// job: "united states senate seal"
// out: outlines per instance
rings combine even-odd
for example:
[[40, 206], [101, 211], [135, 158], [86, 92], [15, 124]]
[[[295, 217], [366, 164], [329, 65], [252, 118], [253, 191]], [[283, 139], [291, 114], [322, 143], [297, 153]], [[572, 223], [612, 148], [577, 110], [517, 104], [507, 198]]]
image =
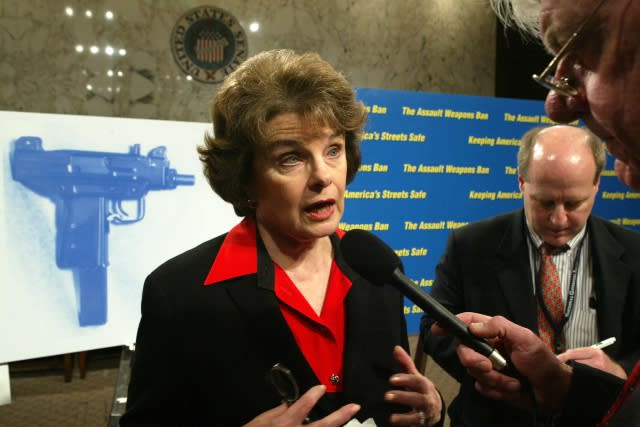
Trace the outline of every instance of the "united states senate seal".
[[236, 18], [228, 12], [215, 6], [199, 6], [188, 11], [181, 16], [173, 28], [171, 36], [171, 46], [174, 59], [182, 71], [196, 80], [205, 83], [219, 83], [245, 60], [248, 54], [248, 47], [246, 34]]

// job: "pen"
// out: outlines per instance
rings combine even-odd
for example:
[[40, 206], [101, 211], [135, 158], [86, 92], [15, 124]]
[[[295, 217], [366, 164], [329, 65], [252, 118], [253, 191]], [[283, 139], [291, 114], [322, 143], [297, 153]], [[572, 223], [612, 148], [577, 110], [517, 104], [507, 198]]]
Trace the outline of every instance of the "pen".
[[594, 344], [590, 347], [595, 348], [602, 349], [611, 345], [615, 343], [616, 342], [616, 338], [614, 337], [610, 337]]

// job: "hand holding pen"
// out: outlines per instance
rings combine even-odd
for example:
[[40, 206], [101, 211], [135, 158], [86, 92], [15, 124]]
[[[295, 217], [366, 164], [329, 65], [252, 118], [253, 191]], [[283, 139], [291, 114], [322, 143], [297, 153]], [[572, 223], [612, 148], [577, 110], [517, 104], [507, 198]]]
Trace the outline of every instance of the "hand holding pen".
[[623, 368], [606, 354], [603, 349], [612, 345], [616, 342], [616, 337], [610, 337], [587, 347], [581, 347], [568, 350], [558, 356], [559, 360], [566, 362], [571, 360], [596, 368], [617, 376], [626, 380], [627, 375]]
[[607, 347], [615, 343], [617, 338], [613, 337], [609, 337], [611, 338], [608, 338], [591, 345], [592, 348], [602, 349]]

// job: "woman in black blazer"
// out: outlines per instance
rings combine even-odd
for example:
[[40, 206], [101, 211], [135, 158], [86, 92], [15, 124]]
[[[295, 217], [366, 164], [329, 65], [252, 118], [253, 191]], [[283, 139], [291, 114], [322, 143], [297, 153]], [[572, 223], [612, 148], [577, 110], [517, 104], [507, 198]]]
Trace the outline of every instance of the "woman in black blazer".
[[[223, 83], [212, 106], [213, 133], [198, 150], [210, 185], [219, 196], [231, 204], [243, 220], [226, 234], [210, 240], [164, 263], [146, 278], [142, 300], [142, 316], [138, 332], [126, 412], [120, 425], [294, 426], [318, 420], [323, 426], [341, 426], [354, 417], [362, 421], [372, 417], [377, 425], [431, 426], [443, 422], [443, 403], [433, 384], [417, 371], [409, 355], [402, 295], [388, 285], [373, 285], [356, 274], [344, 262], [338, 244], [343, 233], [337, 228], [344, 209], [344, 190], [360, 166], [360, 137], [367, 114], [347, 80], [316, 54], [298, 55], [289, 50], [262, 52], [240, 65]], [[284, 396], [272, 382], [273, 372], [288, 373]], [[294, 393], [293, 380], [300, 393]]]

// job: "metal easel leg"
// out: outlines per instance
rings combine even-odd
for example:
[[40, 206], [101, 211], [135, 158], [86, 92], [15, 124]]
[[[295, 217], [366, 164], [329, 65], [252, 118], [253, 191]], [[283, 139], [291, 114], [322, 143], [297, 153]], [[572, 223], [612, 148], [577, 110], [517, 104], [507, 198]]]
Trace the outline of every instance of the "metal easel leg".
[[120, 418], [125, 413], [128, 387], [130, 377], [131, 363], [134, 352], [134, 347], [123, 346], [120, 359], [118, 376], [113, 399], [109, 420], [108, 427], [118, 427]]

